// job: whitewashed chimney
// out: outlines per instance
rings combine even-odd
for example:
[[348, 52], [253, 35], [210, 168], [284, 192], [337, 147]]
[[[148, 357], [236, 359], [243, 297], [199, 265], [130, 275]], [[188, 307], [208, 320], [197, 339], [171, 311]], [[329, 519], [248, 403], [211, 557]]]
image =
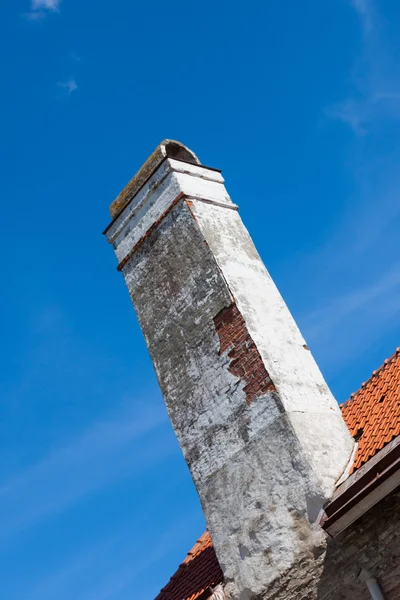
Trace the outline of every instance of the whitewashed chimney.
[[350, 458], [353, 442], [343, 421], [340, 410], [287, 307], [265, 267], [226, 189], [220, 171], [202, 165], [194, 154], [180, 143], [164, 140], [111, 206], [112, 223], [106, 230], [107, 239], [113, 246], [150, 352], [171, 420], [198, 491], [216, 552], [225, 576], [227, 597], [244, 600], [262, 597], [278, 578], [290, 572], [290, 578], [303, 577], [302, 557], [320, 555], [324, 550], [324, 535], [314, 523], [323, 504], [329, 499]]

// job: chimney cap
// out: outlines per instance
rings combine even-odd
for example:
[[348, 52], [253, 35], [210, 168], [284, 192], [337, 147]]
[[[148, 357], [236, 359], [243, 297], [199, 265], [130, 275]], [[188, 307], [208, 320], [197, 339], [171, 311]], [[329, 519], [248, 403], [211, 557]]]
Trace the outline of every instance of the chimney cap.
[[113, 220], [122, 211], [132, 198], [166, 158], [171, 158], [195, 165], [202, 165], [197, 156], [188, 148], [180, 142], [175, 140], [166, 139], [161, 142], [134, 176], [110, 206], [110, 213]]
[[164, 155], [164, 156], [177, 159], [191, 164], [197, 165], [201, 165], [200, 161], [194, 152], [192, 151], [186, 146], [180, 142], [175, 140], [165, 139], [160, 143], [159, 147]]

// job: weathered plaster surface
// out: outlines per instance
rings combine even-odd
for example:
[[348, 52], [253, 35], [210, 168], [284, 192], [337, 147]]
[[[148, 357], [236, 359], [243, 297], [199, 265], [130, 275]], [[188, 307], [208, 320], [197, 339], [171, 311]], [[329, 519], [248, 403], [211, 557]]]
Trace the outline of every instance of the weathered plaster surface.
[[[325, 534], [311, 523], [347, 464], [352, 444], [337, 407], [290, 314], [260, 259], [226, 191], [220, 174], [200, 166], [167, 159], [119, 215], [107, 232], [109, 241], [113, 243], [153, 361], [171, 420], [198, 490], [218, 558], [225, 575], [227, 595], [236, 600], [247, 600], [263, 597], [264, 591], [292, 569], [304, 577], [304, 564], [325, 551]], [[255, 344], [254, 361], [262, 360], [262, 369], [257, 371], [257, 391], [249, 403], [248, 386], [255, 361], [246, 362], [244, 376], [233, 362], [244, 351], [234, 352], [236, 341], [222, 346], [216, 318], [232, 305], [236, 307], [248, 348]], [[189, 202], [175, 199], [182, 193], [192, 196]], [[129, 255], [141, 239], [136, 251]]]
[[192, 208], [197, 223], [212, 251], [262, 357], [267, 370], [278, 391], [286, 413], [305, 453], [319, 479], [322, 494], [327, 498], [331, 496], [335, 482], [345, 469], [354, 443], [343, 420], [338, 404], [333, 397], [294, 320], [259, 256], [250, 237], [237, 212], [229, 211], [217, 206], [194, 202]]
[[[400, 489], [385, 498], [335, 539], [329, 539], [326, 544], [309, 552], [305, 551], [298, 561], [268, 585], [257, 600], [372, 600], [366, 585], [359, 577], [362, 568], [367, 569], [378, 581], [384, 596], [385, 600], [400, 600]], [[225, 595], [229, 600], [229, 592], [225, 589]]]
[[231, 304], [232, 299], [221, 274], [184, 200], [171, 210], [154, 234], [145, 241], [123, 270], [130, 293], [151, 354], [171, 419], [196, 483], [201, 484], [205, 478], [224, 465], [228, 458], [244, 448], [249, 438], [259, 434], [279, 411], [273, 398], [268, 409], [260, 405], [249, 411], [244, 390], [246, 383], [229, 372], [230, 360], [226, 353], [219, 354], [220, 345], [212, 317]]

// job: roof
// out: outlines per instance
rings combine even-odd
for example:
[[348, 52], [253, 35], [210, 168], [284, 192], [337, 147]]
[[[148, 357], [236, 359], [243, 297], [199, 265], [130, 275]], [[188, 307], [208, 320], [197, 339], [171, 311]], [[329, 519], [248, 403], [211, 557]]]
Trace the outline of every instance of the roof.
[[351, 473], [358, 469], [387, 444], [400, 434], [400, 347], [396, 351], [377, 371], [374, 371], [372, 375], [350, 399], [341, 406], [342, 414], [351, 434], [358, 442]]
[[[214, 550], [209, 532], [207, 530], [196, 543], [169, 582], [161, 591], [155, 600], [195, 600], [200, 599], [207, 590], [223, 582], [223, 574]], [[204, 598], [208, 598], [208, 593]]]
[[[348, 401], [341, 405], [342, 414], [351, 434], [358, 442], [358, 446], [350, 473], [358, 469], [387, 444], [400, 434], [400, 347], [396, 352], [364, 383], [358, 391], [351, 395]], [[155, 600], [206, 600], [210, 594], [203, 595], [209, 587], [213, 587], [223, 582], [223, 575], [214, 550], [209, 532], [207, 530], [197, 542], [168, 584], [161, 591]]]

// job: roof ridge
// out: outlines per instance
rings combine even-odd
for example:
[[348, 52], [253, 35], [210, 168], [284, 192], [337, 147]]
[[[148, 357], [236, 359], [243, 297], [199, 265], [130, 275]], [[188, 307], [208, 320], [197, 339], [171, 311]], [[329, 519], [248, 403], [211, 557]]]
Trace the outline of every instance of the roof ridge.
[[[191, 549], [187, 554], [184, 560], [180, 563], [178, 567], [165, 586], [161, 589], [159, 594], [156, 599], [160, 596], [161, 593], [169, 591], [167, 589], [172, 582], [180, 577], [185, 568], [192, 562], [192, 557], [196, 555], [201, 548], [203, 547], [207, 540], [204, 539], [207, 534], [210, 535], [207, 527], [205, 532], [199, 537]], [[190, 557], [191, 560], [186, 560]]]
[[400, 353], [400, 347], [397, 347], [394, 353], [390, 357], [386, 358], [380, 367], [372, 372], [371, 376], [367, 380], [361, 384], [360, 388], [355, 392], [354, 391], [346, 401], [339, 405], [341, 409], [353, 401], [354, 399], [373, 379], [376, 376], [390, 364]]
[[188, 558], [193, 556], [197, 554], [198, 552], [206, 542], [207, 541], [203, 538], [208, 532], [207, 528], [206, 530], [200, 537], [196, 542], [189, 552], [187, 554], [184, 560], [181, 564], [181, 565], [185, 566], [191, 562], [187, 560]]

